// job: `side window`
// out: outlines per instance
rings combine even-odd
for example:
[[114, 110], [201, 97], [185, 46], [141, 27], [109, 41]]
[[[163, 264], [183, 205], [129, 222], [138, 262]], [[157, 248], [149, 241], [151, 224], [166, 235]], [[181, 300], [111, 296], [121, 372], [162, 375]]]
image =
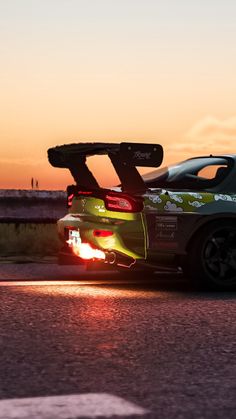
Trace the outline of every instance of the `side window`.
[[228, 167], [227, 165], [209, 165], [205, 167], [198, 172], [197, 175], [198, 176], [207, 180], [215, 180], [223, 178], [227, 171]]

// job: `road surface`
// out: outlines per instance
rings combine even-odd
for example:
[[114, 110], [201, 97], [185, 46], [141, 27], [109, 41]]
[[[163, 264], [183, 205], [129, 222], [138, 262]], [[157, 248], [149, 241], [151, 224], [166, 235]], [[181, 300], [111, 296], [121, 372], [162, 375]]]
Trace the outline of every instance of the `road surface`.
[[182, 419], [208, 418], [233, 419], [236, 415], [236, 293], [211, 293], [196, 292], [178, 276], [168, 275], [130, 279], [125, 275], [85, 273], [78, 267], [60, 267], [53, 264], [9, 264], [0, 264], [0, 419], [17, 418], [67, 419], [94, 417]]

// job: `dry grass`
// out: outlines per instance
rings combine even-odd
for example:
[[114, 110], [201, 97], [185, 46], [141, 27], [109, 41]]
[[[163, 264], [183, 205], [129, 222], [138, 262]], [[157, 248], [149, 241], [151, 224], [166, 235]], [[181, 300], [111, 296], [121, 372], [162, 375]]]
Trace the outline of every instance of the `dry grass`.
[[25, 223], [0, 223], [0, 256], [21, 255], [56, 255], [60, 247], [60, 242], [58, 237], [56, 224], [47, 224]]

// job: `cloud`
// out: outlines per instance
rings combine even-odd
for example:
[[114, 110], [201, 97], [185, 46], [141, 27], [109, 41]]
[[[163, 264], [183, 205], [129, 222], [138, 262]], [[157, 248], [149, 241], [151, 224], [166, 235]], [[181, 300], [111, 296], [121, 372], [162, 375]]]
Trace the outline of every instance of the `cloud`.
[[213, 153], [211, 154], [236, 152], [236, 116], [234, 116], [221, 120], [213, 116], [207, 116], [199, 121], [190, 128], [184, 136], [182, 142], [181, 140], [176, 144], [172, 144], [169, 148], [169, 152], [180, 153], [186, 153], [194, 154], [198, 153], [203, 154]]

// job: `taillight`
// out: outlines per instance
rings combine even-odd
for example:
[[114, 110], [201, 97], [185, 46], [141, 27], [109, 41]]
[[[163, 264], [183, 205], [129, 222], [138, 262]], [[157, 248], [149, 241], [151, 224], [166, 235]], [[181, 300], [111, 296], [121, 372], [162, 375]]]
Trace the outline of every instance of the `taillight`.
[[102, 230], [98, 229], [100, 230], [96, 229], [98, 230], [93, 230], [93, 235], [96, 237], [109, 237], [113, 235], [113, 231], [107, 230]]
[[67, 206], [70, 207], [72, 206], [72, 203], [74, 196], [73, 192], [72, 194], [68, 195], [67, 200]]
[[125, 195], [110, 195], [110, 194], [105, 196], [105, 205], [108, 210], [120, 212], [138, 212], [142, 211], [143, 207], [143, 201], [139, 198], [136, 199], [134, 198], [129, 197]]

